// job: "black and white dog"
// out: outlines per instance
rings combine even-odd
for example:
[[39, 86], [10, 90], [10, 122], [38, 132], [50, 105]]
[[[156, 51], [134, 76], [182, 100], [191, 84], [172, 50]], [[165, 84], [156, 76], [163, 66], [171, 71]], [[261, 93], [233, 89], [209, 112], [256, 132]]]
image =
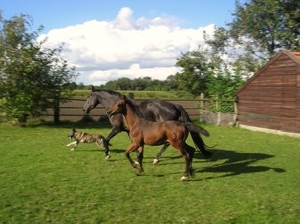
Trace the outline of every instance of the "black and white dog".
[[76, 140], [65, 146], [69, 146], [74, 145], [74, 147], [70, 150], [73, 151], [74, 151], [79, 143], [95, 143], [100, 147], [104, 149], [105, 149], [105, 153], [107, 160], [110, 156], [110, 154], [108, 154], [108, 145], [106, 140], [104, 136], [97, 134], [89, 134], [84, 132], [76, 131], [76, 130], [74, 127], [71, 132], [68, 135], [69, 138], [72, 139], [74, 138]]

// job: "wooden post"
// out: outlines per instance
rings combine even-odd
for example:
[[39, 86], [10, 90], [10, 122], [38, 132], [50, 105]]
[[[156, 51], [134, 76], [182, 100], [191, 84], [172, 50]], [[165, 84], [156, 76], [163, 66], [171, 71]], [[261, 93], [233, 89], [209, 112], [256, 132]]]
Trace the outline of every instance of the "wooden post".
[[233, 103], [234, 103], [234, 121], [233, 126], [235, 126], [233, 127], [238, 126], [238, 105], [237, 107], [238, 102], [238, 98], [236, 96], [235, 99]]
[[200, 109], [199, 114], [200, 112], [200, 117], [199, 118], [200, 122], [203, 122], [202, 117], [203, 113], [202, 115], [204, 108], [204, 95], [202, 92], [200, 95]]
[[60, 122], [60, 93], [56, 93], [54, 98], [53, 101], [54, 118], [54, 124], [59, 124]]
[[215, 99], [215, 104], [216, 112], [215, 110], [216, 116], [216, 125], [220, 125], [221, 118], [221, 114], [219, 110], [219, 100], [218, 95]]
[[219, 112], [219, 100], [218, 95], [215, 99], [215, 104], [216, 112]]

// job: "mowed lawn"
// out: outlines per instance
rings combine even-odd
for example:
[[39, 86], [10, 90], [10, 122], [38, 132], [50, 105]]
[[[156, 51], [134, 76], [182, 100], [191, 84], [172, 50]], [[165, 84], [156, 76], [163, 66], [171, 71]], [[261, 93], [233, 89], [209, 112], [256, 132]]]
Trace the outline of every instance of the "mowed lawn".
[[[203, 125], [212, 135], [204, 140], [208, 146], [215, 145], [213, 157], [209, 160], [204, 160], [198, 151], [194, 160], [195, 177], [190, 181], [181, 182], [180, 178], [184, 169], [184, 161], [171, 146], [163, 155], [158, 165], [152, 165], [152, 161], [160, 147], [145, 146], [144, 166], [145, 172], [140, 176], [136, 176], [136, 170], [131, 167], [123, 154], [130, 142], [125, 132], [118, 135], [111, 141], [112, 158], [108, 161], [104, 160], [104, 152], [94, 144], [79, 144], [76, 151], [71, 151], [66, 145], [71, 141], [66, 137], [72, 127], [91, 133], [108, 134], [110, 127], [106, 124], [91, 125], [65, 124], [60, 126], [40, 125], [20, 128], [1, 123], [0, 131], [0, 223], [167, 223], [300, 223], [300, 166], [300, 139], [234, 128]], [[190, 137], [187, 141], [192, 144]]]

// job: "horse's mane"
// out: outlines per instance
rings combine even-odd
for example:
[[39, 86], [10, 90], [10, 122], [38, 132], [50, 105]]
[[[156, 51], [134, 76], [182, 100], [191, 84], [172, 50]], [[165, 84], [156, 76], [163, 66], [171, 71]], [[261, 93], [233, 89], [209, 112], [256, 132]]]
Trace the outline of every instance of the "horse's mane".
[[96, 89], [95, 92], [107, 92], [112, 95], [116, 95], [119, 96], [120, 99], [123, 95], [122, 94], [118, 92], [113, 90], [101, 89]]

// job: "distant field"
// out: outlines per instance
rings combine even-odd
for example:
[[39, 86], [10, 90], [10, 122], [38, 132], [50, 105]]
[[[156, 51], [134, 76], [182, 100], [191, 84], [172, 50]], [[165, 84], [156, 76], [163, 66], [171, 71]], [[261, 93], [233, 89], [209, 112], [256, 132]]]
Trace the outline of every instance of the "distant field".
[[[153, 99], [179, 99], [177, 98], [186, 99], [193, 99], [194, 97], [189, 93], [185, 91], [121, 91], [115, 90], [117, 91], [128, 96], [129, 94], [133, 94], [135, 98], [140, 99], [152, 98]], [[90, 90], [75, 90], [74, 92], [75, 96], [73, 97], [81, 97], [86, 98], [87, 96], [90, 92]]]
[[[121, 133], [111, 141], [112, 158], [107, 162], [104, 158], [104, 153], [94, 144], [79, 144], [78, 149], [72, 152], [66, 145], [71, 141], [66, 137], [72, 127], [92, 133], [109, 134], [110, 128], [107, 123], [65, 123], [59, 126], [34, 124], [23, 128], [15, 127], [0, 122], [0, 223], [144, 223], [199, 223], [206, 224], [239, 223], [272, 224], [299, 223], [300, 217], [299, 177], [300, 145], [299, 139], [233, 128], [203, 125], [211, 134], [210, 138], [203, 137], [207, 145], [217, 145], [214, 150], [214, 156], [209, 160], [204, 160], [198, 152], [194, 161], [195, 176], [191, 181], [183, 182], [179, 180], [184, 169], [183, 160], [171, 146], [163, 155], [160, 164], [152, 165], [153, 158], [160, 148], [147, 146], [145, 150], [145, 174], [136, 177], [135, 171], [124, 157], [124, 149], [130, 144], [126, 133]], [[187, 142], [192, 143], [190, 137]]]

